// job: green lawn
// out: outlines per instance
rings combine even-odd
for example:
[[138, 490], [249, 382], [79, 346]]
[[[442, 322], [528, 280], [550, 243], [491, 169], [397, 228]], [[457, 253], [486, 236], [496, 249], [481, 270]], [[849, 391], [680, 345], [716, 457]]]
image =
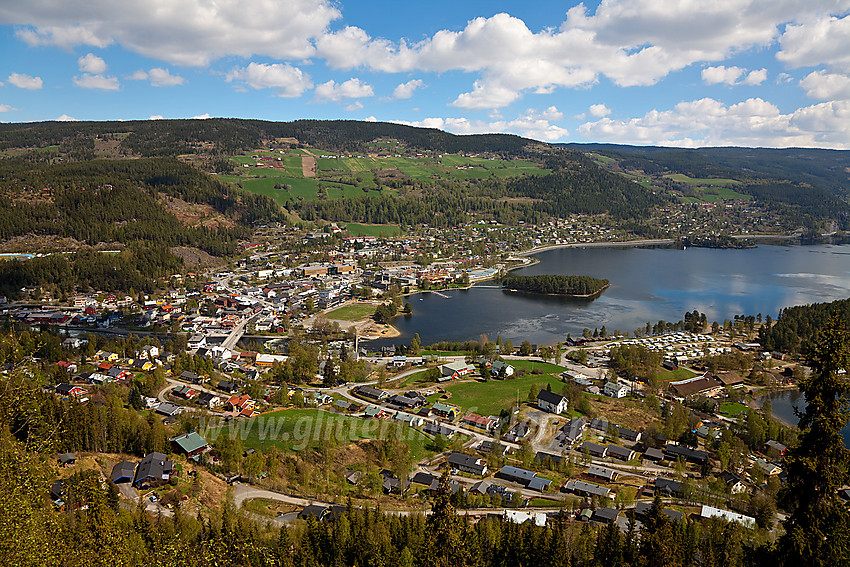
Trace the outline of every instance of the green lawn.
[[679, 368], [674, 371], [670, 371], [665, 369], [659, 369], [659, 380], [664, 382], [684, 380], [696, 376], [695, 373], [684, 368]]
[[274, 445], [284, 451], [300, 451], [307, 447], [318, 447], [334, 438], [339, 445], [364, 439], [386, 438], [391, 435], [396, 435], [409, 446], [415, 459], [420, 459], [429, 455], [430, 451], [424, 447], [431, 444], [430, 438], [417, 430], [393, 420], [383, 420], [361, 419], [333, 413], [320, 409], [288, 409], [258, 416], [247, 420], [240, 418], [221, 427], [208, 427], [202, 434], [212, 445], [218, 436], [235, 436], [240, 439], [245, 448], [263, 449]]
[[327, 313], [327, 317], [330, 319], [349, 321], [359, 320], [370, 316], [374, 314], [377, 306], [369, 304], [352, 304], [334, 310]]
[[[551, 385], [552, 391], [559, 392], [564, 385], [558, 377], [549, 374], [537, 375], [530, 374], [518, 378], [501, 380], [493, 379], [488, 382], [479, 381], [450, 384], [443, 387], [453, 395], [447, 402], [473, 412], [485, 415], [498, 415], [499, 411], [515, 405], [518, 397], [521, 403], [527, 401], [529, 391], [532, 385], [536, 384], [538, 388], [545, 388], [547, 384]], [[516, 361], [508, 361], [512, 364]]]
[[537, 370], [541, 370], [547, 374], [559, 374], [567, 370], [566, 368], [555, 364], [542, 362], [535, 360], [530, 360], [514, 359], [505, 361], [518, 369], [522, 368], [530, 371]]
[[740, 185], [742, 182], [731, 179], [709, 178], [692, 178], [686, 175], [678, 173], [670, 174], [664, 176], [674, 181], [685, 183], [690, 185], [711, 186], [719, 186]]
[[735, 402], [725, 402], [720, 404], [720, 413], [729, 417], [735, 417], [737, 416], [747, 409], [747, 406], [743, 404]]

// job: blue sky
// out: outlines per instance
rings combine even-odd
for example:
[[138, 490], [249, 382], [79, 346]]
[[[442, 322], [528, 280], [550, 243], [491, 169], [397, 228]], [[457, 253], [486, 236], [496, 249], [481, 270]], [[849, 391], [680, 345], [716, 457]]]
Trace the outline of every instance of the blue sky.
[[850, 147], [850, 0], [615, 0], [569, 4], [552, 1], [523, 2], [434, 0], [427, 2], [289, 0], [135, 0], [130, 4], [106, 0], [0, 0], [0, 121], [156, 119], [215, 116], [286, 120], [303, 118], [395, 121], [461, 133], [508, 132], [546, 141], [604, 142], [682, 146]]

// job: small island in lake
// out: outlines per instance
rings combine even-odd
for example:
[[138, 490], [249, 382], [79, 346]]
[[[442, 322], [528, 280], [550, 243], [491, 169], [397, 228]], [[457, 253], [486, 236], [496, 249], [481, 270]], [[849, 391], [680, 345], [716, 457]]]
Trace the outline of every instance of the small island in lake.
[[502, 279], [502, 288], [528, 293], [546, 295], [551, 295], [588, 298], [596, 296], [609, 286], [609, 280], [595, 278], [587, 276], [563, 275], [535, 275], [531, 276], [507, 276]]

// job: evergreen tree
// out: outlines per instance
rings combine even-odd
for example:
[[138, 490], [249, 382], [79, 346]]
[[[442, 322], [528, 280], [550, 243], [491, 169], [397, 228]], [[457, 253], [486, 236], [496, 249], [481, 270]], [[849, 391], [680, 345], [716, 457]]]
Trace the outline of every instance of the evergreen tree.
[[799, 388], [806, 396], [806, 406], [799, 423], [801, 433], [798, 447], [790, 450], [786, 458], [788, 480], [782, 494], [785, 507], [790, 513], [785, 523], [786, 534], [780, 542], [781, 558], [786, 565], [800, 565], [821, 566], [850, 564], [850, 512], [838, 498], [836, 491], [850, 481], [850, 452], [844, 445], [841, 430], [850, 419], [850, 410], [847, 397], [850, 391], [845, 377], [838, 373], [850, 368], [850, 337], [834, 316], [822, 331], [810, 354], [812, 374], [801, 382]]

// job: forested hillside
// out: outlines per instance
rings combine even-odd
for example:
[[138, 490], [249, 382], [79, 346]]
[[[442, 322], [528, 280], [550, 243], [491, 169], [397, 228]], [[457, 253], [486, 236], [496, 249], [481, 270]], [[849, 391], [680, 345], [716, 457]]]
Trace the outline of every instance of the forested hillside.
[[824, 328], [833, 315], [837, 316], [844, 325], [850, 325], [850, 299], [845, 299], [832, 302], [789, 307], [782, 310], [774, 324], [761, 327], [759, 334], [760, 341], [765, 350], [807, 354], [820, 329]]

